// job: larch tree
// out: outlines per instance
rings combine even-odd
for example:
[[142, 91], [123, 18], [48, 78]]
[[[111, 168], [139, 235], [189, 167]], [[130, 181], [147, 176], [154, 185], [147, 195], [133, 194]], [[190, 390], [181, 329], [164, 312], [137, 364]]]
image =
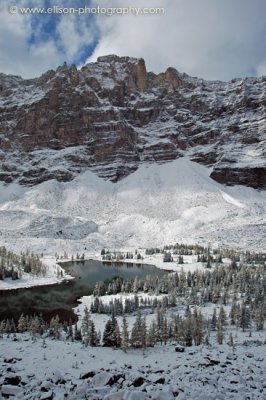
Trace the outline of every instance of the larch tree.
[[26, 331], [27, 329], [27, 325], [26, 320], [23, 313], [22, 313], [18, 321], [18, 331], [22, 333]]

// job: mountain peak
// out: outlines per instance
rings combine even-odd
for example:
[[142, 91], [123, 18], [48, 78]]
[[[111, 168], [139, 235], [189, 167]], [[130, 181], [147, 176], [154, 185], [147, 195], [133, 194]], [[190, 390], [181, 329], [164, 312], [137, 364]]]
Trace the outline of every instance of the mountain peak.
[[140, 61], [140, 59], [143, 63], [145, 61], [141, 58], [137, 58], [126, 56], [118, 56], [113, 54], [109, 55], [100, 56], [97, 58], [97, 62], [103, 63], [101, 62], [111, 63], [115, 62], [126, 63], [138, 64]]
[[170, 67], [165, 72], [158, 74], [147, 72], [144, 59], [106, 55], [98, 58], [97, 62], [87, 64], [79, 70], [73, 65], [69, 68], [65, 62], [54, 71], [49, 71], [38, 78], [31, 80], [0, 74], [0, 141], [1, 145], [0, 158], [2, 166], [0, 179], [6, 183], [17, 181], [26, 185], [31, 185], [53, 178], [64, 181], [73, 179], [80, 172], [89, 169], [101, 177], [116, 181], [132, 173], [143, 163], [164, 163], [186, 155], [192, 160], [210, 167], [212, 177], [222, 183], [232, 185], [241, 184], [262, 189], [266, 189], [265, 134], [266, 128], [264, 95], [266, 88], [266, 79], [255, 78], [226, 82], [210, 82], [187, 76]]

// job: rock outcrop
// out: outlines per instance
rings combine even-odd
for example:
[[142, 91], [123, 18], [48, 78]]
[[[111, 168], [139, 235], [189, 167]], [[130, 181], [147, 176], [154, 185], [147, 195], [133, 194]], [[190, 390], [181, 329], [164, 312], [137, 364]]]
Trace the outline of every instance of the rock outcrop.
[[236, 79], [229, 82], [214, 81], [210, 82], [183, 74], [171, 67], [159, 75], [146, 71], [144, 60], [111, 55], [98, 58], [97, 62], [88, 64], [79, 70], [73, 65], [69, 67], [65, 64], [54, 71], [50, 70], [37, 79], [25, 80], [20, 77], [0, 74], [0, 159], [1, 163], [0, 180], [9, 183], [15, 181], [25, 185], [33, 185], [49, 179], [68, 181], [84, 170], [90, 169], [101, 177], [116, 181], [136, 170], [140, 163], [165, 162], [187, 155], [192, 160], [212, 167], [211, 178], [229, 186], [238, 184], [266, 190], [266, 95], [266, 77], [256, 78]]

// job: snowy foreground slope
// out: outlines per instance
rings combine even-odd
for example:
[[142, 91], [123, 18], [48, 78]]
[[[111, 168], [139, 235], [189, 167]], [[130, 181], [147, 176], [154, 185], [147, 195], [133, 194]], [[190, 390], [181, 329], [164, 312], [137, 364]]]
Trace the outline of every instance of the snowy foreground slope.
[[138, 170], [117, 183], [104, 180], [89, 171], [79, 175], [73, 181], [64, 183], [53, 180], [28, 188], [14, 184], [6, 185], [0, 184], [0, 245], [5, 245], [15, 250], [28, 249], [50, 255], [66, 251], [71, 254], [86, 252], [90, 254], [97, 253], [103, 247], [113, 249], [158, 246], [179, 242], [198, 243], [233, 247], [261, 251], [265, 251], [266, 221], [266, 192], [240, 186], [226, 187], [214, 181], [209, 177], [212, 170], [183, 158], [168, 163], [141, 165]]
[[265, 399], [266, 393], [265, 376], [266, 372], [265, 345], [263, 347], [264, 334], [254, 333], [251, 339], [248, 333], [239, 332], [234, 350], [226, 344], [220, 346], [198, 347], [186, 348], [185, 353], [175, 353], [175, 345], [158, 346], [145, 351], [144, 356], [141, 350], [129, 350], [126, 354], [119, 350], [113, 350], [109, 348], [82, 348], [81, 343], [73, 343], [47, 339], [43, 343], [42, 339], [34, 340], [24, 334], [18, 335], [16, 341], [11, 338], [0, 339], [0, 388], [0, 393], [7, 398], [9, 393], [12, 399], [53, 399], [60, 400], [66, 398], [70, 400], [84, 399], [105, 400], [170, 400], [176, 398], [184, 400], [190, 400]]

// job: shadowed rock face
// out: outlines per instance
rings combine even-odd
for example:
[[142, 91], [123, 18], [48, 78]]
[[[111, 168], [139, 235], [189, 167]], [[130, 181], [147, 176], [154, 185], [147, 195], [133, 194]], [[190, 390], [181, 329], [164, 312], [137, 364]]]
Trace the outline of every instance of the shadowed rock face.
[[1, 163], [0, 180], [8, 183], [14, 181], [27, 185], [33, 185], [49, 179], [68, 181], [84, 170], [90, 169], [101, 177], [115, 181], [135, 171], [140, 163], [165, 162], [187, 155], [193, 161], [213, 167], [211, 177], [224, 184], [232, 185], [239, 184], [266, 190], [266, 124], [265, 120], [266, 98], [266, 78], [237, 79], [226, 83], [217, 81], [211, 82], [181, 74], [173, 68], [168, 68], [165, 73], [155, 74], [146, 71], [144, 60], [127, 57], [105, 56], [79, 70], [74, 66], [68, 68], [66, 64], [35, 79], [25, 81], [21, 77], [0, 74], [0, 159]]
[[221, 183], [228, 185], [243, 185], [248, 186], [259, 189], [265, 189], [265, 175], [266, 169], [257, 167], [258, 168], [236, 168], [234, 169], [226, 168], [219, 170], [218, 168], [212, 172], [210, 176], [215, 180]]

